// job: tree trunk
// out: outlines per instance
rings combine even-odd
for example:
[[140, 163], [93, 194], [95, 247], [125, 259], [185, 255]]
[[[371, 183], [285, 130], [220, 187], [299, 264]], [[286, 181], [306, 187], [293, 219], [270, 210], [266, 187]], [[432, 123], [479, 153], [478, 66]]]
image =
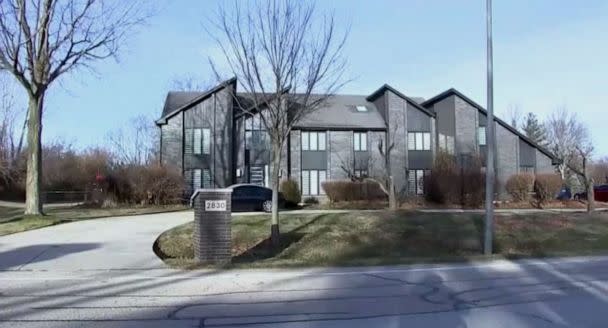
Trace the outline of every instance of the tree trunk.
[[398, 208], [396, 194], [393, 177], [389, 175], [388, 181], [389, 195], [389, 208], [392, 210], [397, 210]]
[[587, 212], [590, 213], [594, 211], [595, 210], [594, 189], [594, 184], [591, 178], [585, 177], [586, 181], [587, 202]]
[[280, 171], [281, 151], [280, 146], [273, 145], [272, 164], [271, 182], [272, 188], [272, 204], [271, 227], [271, 234], [270, 236], [272, 247], [277, 248], [280, 246], [280, 239], [279, 220], [278, 205], [279, 199], [278, 195], [279, 191], [279, 175]]
[[43, 94], [29, 96], [27, 132], [27, 160], [26, 191], [25, 215], [42, 215], [42, 205], [40, 197], [40, 189], [42, 172], [41, 169], [41, 140], [42, 124], [41, 122], [42, 114]]

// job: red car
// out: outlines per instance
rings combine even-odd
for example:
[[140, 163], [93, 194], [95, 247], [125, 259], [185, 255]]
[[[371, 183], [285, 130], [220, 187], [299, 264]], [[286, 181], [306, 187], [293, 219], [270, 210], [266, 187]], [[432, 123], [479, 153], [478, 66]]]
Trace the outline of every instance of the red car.
[[[594, 186], [594, 199], [595, 201], [608, 202], [608, 184], [603, 185], [599, 186]], [[587, 193], [585, 192], [581, 192], [583, 193], [578, 193], [574, 195], [574, 199], [577, 200], [582, 200], [587, 199]]]

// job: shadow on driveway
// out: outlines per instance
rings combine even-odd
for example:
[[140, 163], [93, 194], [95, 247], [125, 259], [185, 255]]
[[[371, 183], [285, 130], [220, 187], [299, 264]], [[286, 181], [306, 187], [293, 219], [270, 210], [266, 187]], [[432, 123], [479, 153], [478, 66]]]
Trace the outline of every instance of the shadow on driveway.
[[101, 244], [97, 243], [75, 243], [69, 244], [43, 244], [33, 245], [0, 251], [0, 270], [19, 270], [29, 264], [51, 260], [72, 254], [92, 250], [101, 247]]

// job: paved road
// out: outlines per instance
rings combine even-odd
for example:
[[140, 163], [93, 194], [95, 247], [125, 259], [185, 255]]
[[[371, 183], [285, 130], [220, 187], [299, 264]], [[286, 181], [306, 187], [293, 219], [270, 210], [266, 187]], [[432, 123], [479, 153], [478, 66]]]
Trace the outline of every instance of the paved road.
[[157, 234], [174, 225], [189, 221], [191, 213], [182, 212], [79, 222], [42, 229], [0, 238], [0, 327], [604, 327], [608, 326], [608, 257], [596, 257], [514, 262], [500, 261], [481, 264], [366, 268], [208, 272], [186, 272], [167, 269], [151, 252], [151, 244]]

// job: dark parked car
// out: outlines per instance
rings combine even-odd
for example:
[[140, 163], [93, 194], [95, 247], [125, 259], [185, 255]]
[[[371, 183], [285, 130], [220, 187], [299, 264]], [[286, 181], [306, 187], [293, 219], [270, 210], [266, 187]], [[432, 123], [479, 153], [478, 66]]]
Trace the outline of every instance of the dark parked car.
[[[608, 202], [608, 184], [604, 184], [606, 185], [594, 186], [594, 197], [595, 201], [597, 201]], [[587, 198], [587, 193], [585, 192], [580, 192], [582, 193], [577, 193], [574, 195], [574, 199], [577, 200], [586, 200]]]
[[566, 187], [563, 187], [558, 194], [556, 198], [559, 200], [569, 200], [573, 197], [572, 196], [570, 188]]
[[[227, 187], [233, 190], [231, 195], [232, 199], [232, 211], [257, 211], [272, 212], [272, 190], [268, 188], [257, 185], [249, 184], [238, 184]], [[279, 207], [283, 202], [283, 198], [281, 194], [279, 194]]]

